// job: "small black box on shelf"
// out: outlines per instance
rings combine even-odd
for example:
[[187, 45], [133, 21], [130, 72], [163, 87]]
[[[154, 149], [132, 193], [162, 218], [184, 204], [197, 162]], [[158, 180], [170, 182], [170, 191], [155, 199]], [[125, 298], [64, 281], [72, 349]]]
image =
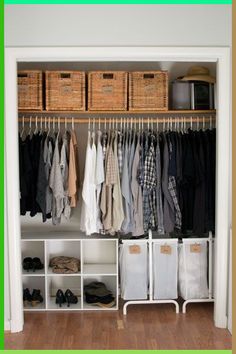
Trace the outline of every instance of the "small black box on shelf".
[[196, 81], [194, 82], [190, 82], [191, 88], [191, 109], [194, 110], [210, 110], [214, 109], [214, 84], [200, 81]]

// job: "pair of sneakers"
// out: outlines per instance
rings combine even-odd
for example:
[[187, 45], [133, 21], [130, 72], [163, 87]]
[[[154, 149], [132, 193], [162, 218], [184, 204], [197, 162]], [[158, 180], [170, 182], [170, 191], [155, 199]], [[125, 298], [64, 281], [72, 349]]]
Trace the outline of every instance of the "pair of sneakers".
[[23, 298], [24, 306], [26, 307], [30, 305], [32, 305], [34, 307], [43, 302], [43, 298], [39, 289], [33, 289], [32, 294], [30, 292], [29, 288], [25, 288], [23, 291]]

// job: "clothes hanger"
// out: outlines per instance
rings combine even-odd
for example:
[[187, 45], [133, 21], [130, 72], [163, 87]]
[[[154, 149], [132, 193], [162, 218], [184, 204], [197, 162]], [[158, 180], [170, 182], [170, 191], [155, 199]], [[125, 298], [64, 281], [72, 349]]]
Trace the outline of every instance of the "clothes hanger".
[[23, 114], [22, 121], [22, 128], [20, 136], [22, 138], [24, 133], [25, 127], [25, 119]]
[[46, 133], [47, 130], [47, 119], [45, 115], [44, 120], [44, 129]]
[[36, 114], [35, 123], [35, 127], [34, 134], [36, 135], [38, 131], [38, 118]]
[[190, 120], [190, 129], [193, 130], [193, 120], [191, 115]]
[[60, 133], [60, 117], [58, 117], [58, 133]]
[[95, 134], [95, 117], [93, 117], [93, 134]]
[[109, 119], [109, 132], [111, 129], [111, 116]]
[[43, 119], [41, 114], [40, 123], [40, 135], [42, 135], [43, 131]]
[[51, 119], [49, 116], [48, 121], [48, 129], [47, 138], [49, 136], [51, 128], [50, 121], [51, 123]]
[[164, 118], [162, 129], [163, 127], [163, 132], [165, 132], [166, 118], [167, 117], [163, 117], [163, 120]]
[[55, 135], [55, 117], [53, 115], [53, 132]]
[[89, 115], [88, 128], [89, 133], [91, 129], [91, 124], [90, 117]]
[[203, 128], [202, 126], [204, 132], [205, 130], [205, 116], [203, 116], [203, 120], [202, 122]]
[[170, 119], [168, 115], [167, 120], [167, 131], [171, 130], [170, 129]]
[[67, 118], [65, 116], [64, 120], [65, 132], [67, 131]]
[[197, 131], [199, 131], [199, 116], [197, 116]]

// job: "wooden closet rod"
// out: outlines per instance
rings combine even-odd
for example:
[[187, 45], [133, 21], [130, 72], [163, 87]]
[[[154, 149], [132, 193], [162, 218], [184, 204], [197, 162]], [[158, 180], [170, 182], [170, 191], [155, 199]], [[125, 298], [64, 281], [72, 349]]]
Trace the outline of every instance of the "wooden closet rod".
[[[202, 122], [208, 123], [207, 122], [215, 121], [215, 116], [205, 117], [179, 117], [175, 118], [171, 117], [159, 118], [157, 117], [153, 119], [153, 118], [144, 117], [139, 119], [137, 118], [100, 118], [96, 117], [92, 118], [74, 118], [68, 117], [70, 118], [64, 117], [48, 117], [43, 116], [42, 121], [44, 123], [53, 123], [53, 121], [56, 123], [60, 122], [62, 124], [65, 122], [70, 123], [74, 122], [76, 124], [88, 124], [90, 121], [91, 125], [93, 122], [98, 123], [104, 124], [105, 123], [109, 124], [109, 122], [114, 123], [120, 123], [122, 122], [136, 124], [143, 123], [147, 124], [148, 123], [168, 123], [168, 121], [173, 123], [177, 122], [181, 123]], [[29, 118], [31, 117], [19, 117], [18, 122], [31, 122], [35, 123], [37, 120], [37, 124], [41, 124], [41, 117], [40, 114], [37, 118], [35, 117]]]

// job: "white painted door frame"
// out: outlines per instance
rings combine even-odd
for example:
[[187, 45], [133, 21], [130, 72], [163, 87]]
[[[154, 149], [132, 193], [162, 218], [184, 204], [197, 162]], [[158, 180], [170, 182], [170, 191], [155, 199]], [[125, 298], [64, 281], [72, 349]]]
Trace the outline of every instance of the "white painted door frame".
[[228, 252], [229, 214], [229, 176], [230, 170], [229, 153], [230, 129], [229, 131], [230, 115], [230, 49], [225, 47], [95, 47], [47, 47], [23, 48], [5, 48], [5, 137], [6, 159], [7, 203], [9, 249], [11, 325], [11, 332], [18, 332], [23, 330], [23, 315], [21, 269], [20, 222], [19, 193], [18, 138], [17, 87], [17, 63], [22, 61], [31, 62], [49, 61], [54, 62], [63, 61], [162, 61], [216, 62], [217, 66], [217, 137], [216, 194], [216, 263], [214, 320], [216, 327], [227, 328], [227, 294]]

